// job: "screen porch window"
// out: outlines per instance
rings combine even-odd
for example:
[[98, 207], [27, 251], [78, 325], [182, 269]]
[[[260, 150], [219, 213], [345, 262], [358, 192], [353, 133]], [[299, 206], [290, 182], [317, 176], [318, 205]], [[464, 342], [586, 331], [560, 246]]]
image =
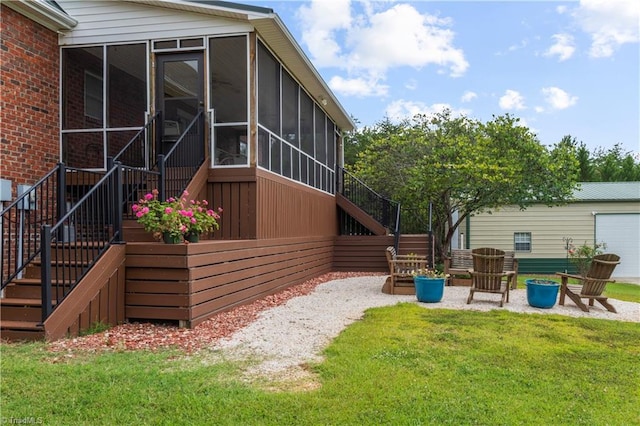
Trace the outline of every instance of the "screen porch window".
[[85, 96], [85, 100], [84, 104], [85, 108], [85, 116], [98, 120], [102, 120], [103, 108], [103, 78], [88, 71], [85, 71], [85, 82], [84, 86]]
[[514, 235], [514, 250], [517, 252], [531, 252], [531, 232], [515, 232]]

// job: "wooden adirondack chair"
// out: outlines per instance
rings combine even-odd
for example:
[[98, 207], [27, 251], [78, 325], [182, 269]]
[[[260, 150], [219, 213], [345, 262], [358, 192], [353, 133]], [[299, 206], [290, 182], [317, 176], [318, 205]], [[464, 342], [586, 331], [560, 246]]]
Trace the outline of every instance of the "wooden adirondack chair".
[[502, 294], [500, 305], [501, 308], [505, 301], [509, 303], [509, 282], [502, 279], [510, 274], [503, 271], [504, 267], [505, 251], [493, 248], [479, 248], [472, 250], [473, 265], [473, 269], [469, 270], [471, 277], [471, 286], [467, 304], [471, 303], [475, 292], [481, 292]]
[[[588, 305], [593, 306], [596, 300], [610, 312], [616, 313], [615, 308], [608, 302], [607, 297], [602, 295], [608, 282], [615, 282], [615, 280], [610, 279], [612, 272], [619, 263], [620, 256], [613, 254], [601, 254], [593, 257], [588, 271], [585, 276], [575, 275], [563, 273], [555, 273], [561, 277], [561, 282], [559, 304], [564, 306], [565, 296], [568, 296], [582, 311], [589, 312], [589, 308], [581, 299], [588, 299]], [[576, 285], [571, 285], [567, 282], [570, 277], [581, 281]]]
[[413, 273], [427, 268], [427, 261], [426, 256], [416, 255], [398, 255], [394, 247], [389, 245], [385, 252], [389, 267], [389, 277], [385, 283], [382, 291], [389, 294], [415, 294], [413, 282]]

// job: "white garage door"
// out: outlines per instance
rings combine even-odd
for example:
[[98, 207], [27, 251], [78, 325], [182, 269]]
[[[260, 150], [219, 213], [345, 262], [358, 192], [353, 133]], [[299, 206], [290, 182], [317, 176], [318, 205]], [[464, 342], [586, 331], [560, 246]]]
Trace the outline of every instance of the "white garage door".
[[607, 243], [606, 252], [618, 254], [621, 258], [621, 262], [616, 268], [613, 273], [613, 277], [640, 277], [640, 214], [600, 214], [596, 216], [596, 241]]

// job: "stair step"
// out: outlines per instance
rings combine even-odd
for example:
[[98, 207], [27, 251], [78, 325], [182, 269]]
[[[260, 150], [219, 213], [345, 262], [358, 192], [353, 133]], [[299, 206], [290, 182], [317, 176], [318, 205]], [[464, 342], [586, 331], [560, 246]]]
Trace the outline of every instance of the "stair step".
[[[75, 279], [77, 274], [82, 272], [86, 269], [87, 263], [75, 263], [69, 267], [69, 263], [61, 262], [54, 263], [52, 265], [56, 264], [62, 267], [58, 272], [60, 278], [64, 278], [66, 280]], [[41, 276], [41, 264], [38, 260], [31, 265], [25, 269], [24, 277], [26, 278], [39, 279]], [[51, 274], [55, 274], [55, 269], [53, 266]], [[64, 272], [64, 276], [62, 275]]]
[[0, 323], [0, 339], [13, 342], [18, 341], [30, 341], [43, 340], [45, 335], [43, 326], [39, 322], [29, 321], [22, 321], [2, 320]]
[[3, 321], [18, 321], [37, 322], [42, 320], [42, 307], [40, 299], [28, 298], [4, 298], [0, 300], [0, 306]]
[[[42, 290], [40, 281], [28, 284], [15, 282], [4, 288], [5, 298], [30, 299], [40, 299]], [[57, 290], [58, 298], [63, 297], [65, 291], [68, 293], [71, 287], [67, 285], [56, 287], [55, 284], [52, 288], [52, 299], [56, 299], [55, 295]]]
[[39, 299], [31, 298], [4, 298], [0, 300], [0, 305], [17, 306], [40, 306], [41, 302]]

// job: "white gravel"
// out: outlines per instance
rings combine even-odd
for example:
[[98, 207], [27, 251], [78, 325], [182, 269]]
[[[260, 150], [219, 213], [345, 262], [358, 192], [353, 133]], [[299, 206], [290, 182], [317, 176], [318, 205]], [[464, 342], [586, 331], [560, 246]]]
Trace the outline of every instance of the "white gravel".
[[510, 302], [500, 309], [498, 302], [501, 295], [476, 293], [471, 304], [466, 304], [469, 287], [445, 287], [443, 299], [440, 303], [419, 303], [415, 296], [390, 295], [380, 292], [386, 276], [369, 276], [334, 280], [318, 285], [311, 294], [293, 298], [285, 304], [261, 312], [257, 320], [225, 339], [219, 340], [213, 348], [224, 358], [238, 360], [253, 360], [246, 372], [248, 377], [280, 378], [288, 381], [304, 378], [306, 374], [305, 364], [322, 361], [321, 351], [348, 325], [362, 318], [364, 311], [369, 308], [396, 304], [400, 302], [411, 302], [427, 309], [443, 308], [482, 311], [501, 309], [523, 313], [556, 314], [578, 317], [585, 317], [624, 321], [640, 322], [640, 304], [609, 299], [619, 313], [608, 312], [600, 305], [591, 307], [589, 313], [581, 311], [571, 300], [567, 299], [564, 306], [557, 304], [551, 309], [542, 309], [529, 306], [526, 300], [526, 288], [510, 291]]

